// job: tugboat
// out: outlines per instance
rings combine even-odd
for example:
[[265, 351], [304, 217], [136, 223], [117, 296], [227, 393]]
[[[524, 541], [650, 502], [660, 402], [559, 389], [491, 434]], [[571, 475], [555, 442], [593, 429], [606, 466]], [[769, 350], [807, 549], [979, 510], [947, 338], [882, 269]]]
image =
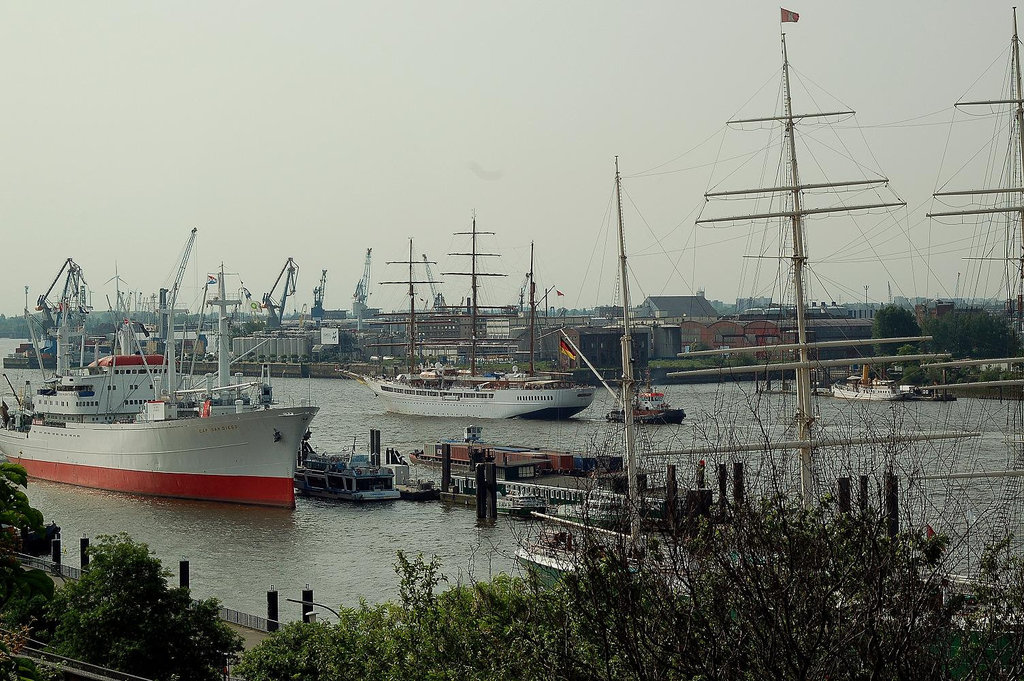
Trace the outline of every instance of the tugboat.
[[[656, 391], [649, 386], [647, 390], [637, 393], [633, 406], [634, 422], [649, 425], [680, 424], [686, 416], [683, 408], [673, 408], [665, 399], [664, 393]], [[611, 422], [624, 422], [624, 412], [621, 408], [607, 412], [606, 419]]]
[[302, 448], [302, 462], [296, 469], [294, 476], [294, 489], [299, 495], [358, 502], [392, 500], [401, 498], [400, 491], [395, 488], [395, 472], [390, 468], [377, 465], [368, 454], [328, 455], [318, 454], [304, 440]]

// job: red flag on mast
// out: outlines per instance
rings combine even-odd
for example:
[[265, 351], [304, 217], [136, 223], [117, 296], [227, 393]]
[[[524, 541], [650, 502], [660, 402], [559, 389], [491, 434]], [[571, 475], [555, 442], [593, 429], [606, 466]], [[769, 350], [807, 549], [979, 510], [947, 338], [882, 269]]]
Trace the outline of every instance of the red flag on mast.
[[799, 18], [799, 14], [783, 8], [779, 8], [781, 9], [781, 23], [790, 22], [798, 22]]

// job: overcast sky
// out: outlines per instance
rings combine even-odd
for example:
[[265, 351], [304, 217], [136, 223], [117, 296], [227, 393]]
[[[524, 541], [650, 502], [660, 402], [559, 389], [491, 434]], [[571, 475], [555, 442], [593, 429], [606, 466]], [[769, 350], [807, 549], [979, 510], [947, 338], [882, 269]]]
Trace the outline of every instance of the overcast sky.
[[[480, 229], [497, 232], [481, 248], [503, 255], [485, 266], [508, 277], [488, 283], [483, 302], [510, 303], [517, 297], [534, 240], [539, 288], [557, 287], [567, 308], [611, 303], [614, 290], [613, 158], [620, 156], [633, 298], [706, 289], [709, 299], [772, 293], [763, 275], [775, 266], [770, 245], [764, 226], [694, 227], [708, 187], [743, 188], [745, 180], [776, 182], [777, 150], [755, 156], [770, 132], [726, 128], [729, 118], [776, 114], [781, 64], [779, 6], [774, 2], [308, 2], [130, 2], [4, 3], [0, 23], [0, 207], [4, 255], [0, 268], [0, 313], [20, 314], [26, 284], [38, 296], [68, 256], [82, 264], [97, 307], [105, 310], [116, 266], [127, 287], [147, 294], [169, 284], [191, 227], [200, 229], [181, 301], [194, 301], [206, 274], [223, 262], [257, 296], [268, 290], [289, 255], [301, 265], [297, 306], [308, 303], [323, 268], [328, 269], [327, 308], [349, 308], [367, 247], [373, 247], [373, 282], [405, 276], [383, 262], [407, 258], [409, 236], [434, 261], [449, 301], [465, 294], [469, 282], [439, 273], [466, 267], [446, 255], [467, 248], [452, 232], [468, 230], [475, 209]], [[974, 227], [925, 221], [931, 193], [990, 140], [994, 118], [981, 115], [954, 125], [952, 103], [965, 94], [999, 98], [1011, 36], [1011, 6], [993, 2], [818, 2], [792, 3], [800, 22], [786, 25], [797, 112], [850, 107], [858, 113], [817, 131], [822, 147], [800, 161], [804, 181], [856, 179], [878, 169], [909, 208], [887, 215], [809, 222], [812, 299], [859, 300], [886, 301], [890, 284], [894, 295], [953, 296]], [[402, 306], [402, 289], [372, 285], [370, 305]], [[959, 292], [1001, 295], [993, 280], [965, 275]], [[829, 151], [856, 156], [855, 178], [832, 169]], [[976, 186], [988, 180], [982, 170], [957, 174], [956, 186]], [[880, 244], [865, 247], [862, 232]]]

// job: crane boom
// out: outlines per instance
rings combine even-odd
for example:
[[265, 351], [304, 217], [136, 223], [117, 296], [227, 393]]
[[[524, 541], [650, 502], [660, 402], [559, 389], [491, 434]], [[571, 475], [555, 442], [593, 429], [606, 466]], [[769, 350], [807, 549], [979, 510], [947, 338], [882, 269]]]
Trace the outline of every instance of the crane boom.
[[167, 366], [168, 380], [168, 388], [172, 395], [178, 388], [175, 361], [175, 340], [173, 316], [177, 297], [183, 277], [187, 268], [188, 261], [196, 238], [197, 228], [193, 228], [187, 241], [172, 290], [167, 311], [168, 326], [165, 353], [165, 361]]
[[[262, 307], [268, 311], [267, 328], [280, 328], [288, 297], [295, 294], [297, 281], [298, 267], [293, 258], [289, 257], [283, 267], [269, 293], [264, 294]], [[273, 297], [283, 277], [285, 281], [280, 302], [275, 301]]]
[[182, 280], [186, 270], [188, 261], [196, 238], [197, 228], [193, 228], [191, 232], [185, 248], [171, 293], [170, 306], [173, 310]]
[[445, 300], [443, 294], [438, 290], [432, 269], [426, 254], [422, 254], [422, 258], [424, 263], [426, 277], [429, 281], [432, 298], [432, 305], [435, 310], [445, 307]]

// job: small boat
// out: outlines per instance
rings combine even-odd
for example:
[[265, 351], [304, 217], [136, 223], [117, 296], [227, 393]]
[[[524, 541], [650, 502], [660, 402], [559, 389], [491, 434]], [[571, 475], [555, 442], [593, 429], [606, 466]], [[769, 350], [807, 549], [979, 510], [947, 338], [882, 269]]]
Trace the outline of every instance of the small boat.
[[[664, 393], [655, 391], [649, 387], [646, 391], [639, 392], [634, 402], [634, 422], [650, 425], [681, 424], [685, 416], [683, 408], [673, 408], [665, 399]], [[624, 410], [617, 409], [606, 413], [606, 419], [611, 422], [624, 422]]]
[[294, 474], [294, 486], [297, 493], [305, 496], [361, 502], [399, 499], [401, 494], [394, 485], [395, 473], [391, 468], [374, 465], [369, 455], [353, 453], [343, 456], [318, 454], [304, 447], [302, 465], [298, 466]]
[[900, 389], [899, 385], [894, 381], [885, 379], [871, 379], [869, 375], [869, 366], [864, 363], [862, 375], [853, 375], [847, 378], [845, 382], [837, 383], [832, 386], [832, 396], [847, 399], [882, 401], [897, 401], [906, 399], [910, 396]]
[[545, 499], [539, 495], [525, 493], [515, 490], [511, 490], [505, 494], [497, 497], [497, 513], [508, 515], [512, 517], [527, 518], [534, 512], [543, 513], [547, 510]]

